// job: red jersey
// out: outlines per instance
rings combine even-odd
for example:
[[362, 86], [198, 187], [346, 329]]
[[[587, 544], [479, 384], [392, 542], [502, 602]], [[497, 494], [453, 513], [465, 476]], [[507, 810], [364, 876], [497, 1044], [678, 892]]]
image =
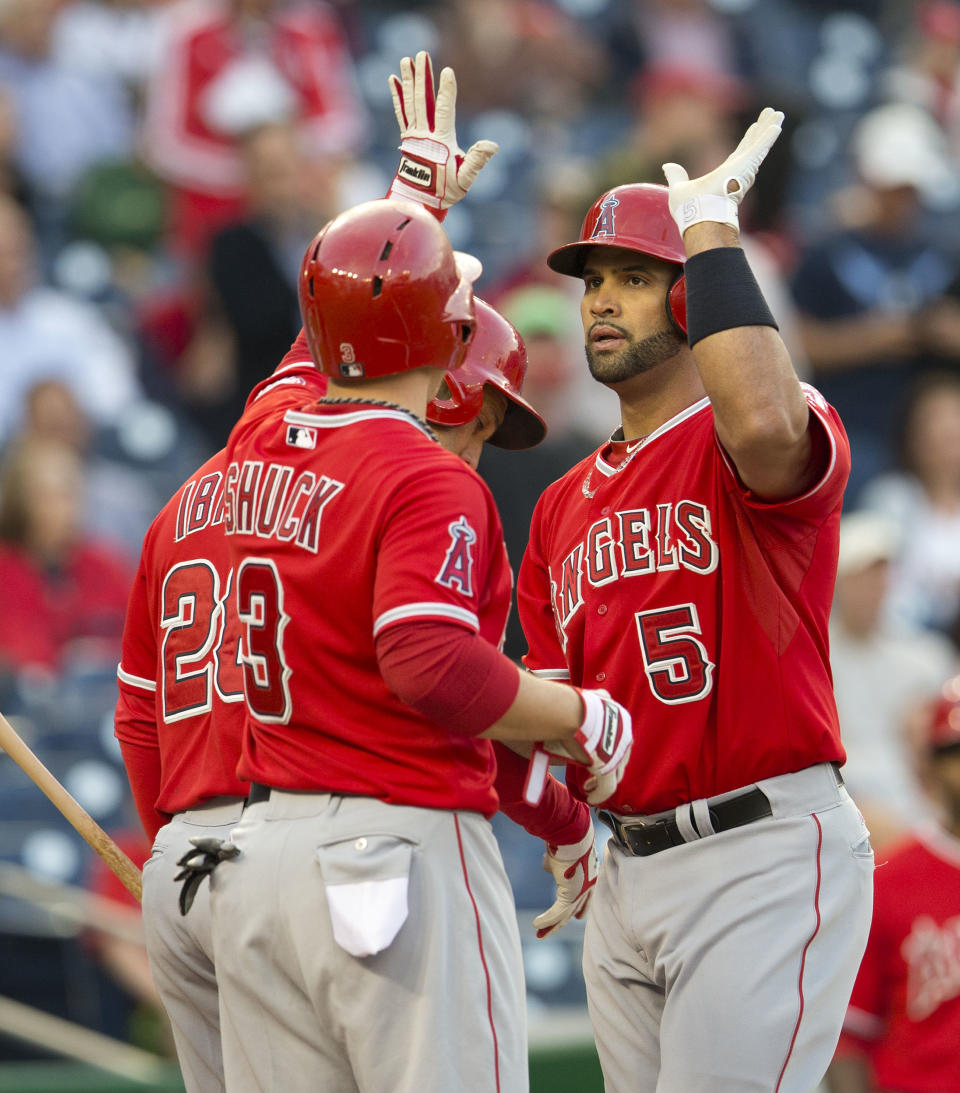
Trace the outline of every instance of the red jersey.
[[[223, 529], [223, 489], [226, 453], [221, 450], [203, 465], [180, 487], [149, 527], [128, 604], [118, 676], [119, 694], [114, 731], [120, 742], [153, 752], [145, 767], [127, 762], [141, 818], [149, 815], [151, 806], [163, 814], [174, 814], [215, 796], [246, 796], [247, 786], [236, 774], [244, 714], [242, 672], [238, 656], [239, 627], [233, 600], [234, 579]], [[282, 410], [315, 399], [326, 390], [326, 378], [315, 369], [301, 335], [274, 374], [255, 388], [247, 404]], [[155, 797], [155, 801], [144, 801], [144, 792]]]
[[960, 1040], [960, 842], [940, 829], [922, 832], [892, 851], [887, 861], [876, 869], [873, 922], [845, 1021], [841, 1054], [852, 1046], [867, 1053], [874, 1069], [877, 1088], [913, 1093], [960, 1093], [960, 1070], [957, 1065]]
[[[653, 813], [824, 761], [843, 761], [829, 665], [827, 627], [835, 577], [842, 496], [850, 466], [848, 441], [838, 417], [817, 392], [804, 385], [812, 419], [825, 433], [830, 458], [822, 479], [800, 497], [775, 503], [760, 500], [744, 488], [716, 436], [709, 399], [700, 399], [641, 441], [608, 443], [545, 490], [537, 505], [517, 587], [520, 617], [530, 649], [523, 662], [537, 674], [607, 691], [632, 712], [635, 740], [627, 773], [606, 806], [620, 813]], [[583, 797], [584, 769], [568, 767], [568, 785]]]
[[509, 608], [511, 577], [498, 514], [486, 485], [465, 463], [442, 449], [418, 420], [403, 410], [352, 400], [345, 403], [318, 403], [308, 411], [266, 414], [253, 405], [236, 426], [228, 444], [226, 524], [237, 581], [249, 719], [239, 771], [243, 777], [277, 787], [362, 795], [406, 805], [496, 812], [494, 752], [488, 740], [457, 735], [429, 721], [389, 692], [378, 668], [374, 639], [384, 628], [418, 620], [440, 620], [470, 629], [494, 645], [501, 644]]
[[59, 671], [72, 646], [82, 647], [86, 657], [96, 657], [108, 665], [116, 656], [123, 623], [123, 611], [132, 568], [130, 561], [108, 544], [83, 539], [72, 546], [57, 571], [47, 571], [23, 549], [12, 544], [0, 544], [0, 665], [18, 670], [39, 665], [53, 672]]

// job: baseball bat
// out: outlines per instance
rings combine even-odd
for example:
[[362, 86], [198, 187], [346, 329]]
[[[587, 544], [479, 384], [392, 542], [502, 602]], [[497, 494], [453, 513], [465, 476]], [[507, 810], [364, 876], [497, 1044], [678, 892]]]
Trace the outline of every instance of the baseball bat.
[[68, 792], [35, 755], [4, 716], [0, 713], [0, 746], [40, 789], [92, 848], [101, 857], [139, 903], [142, 898], [142, 880], [140, 870], [110, 837]]

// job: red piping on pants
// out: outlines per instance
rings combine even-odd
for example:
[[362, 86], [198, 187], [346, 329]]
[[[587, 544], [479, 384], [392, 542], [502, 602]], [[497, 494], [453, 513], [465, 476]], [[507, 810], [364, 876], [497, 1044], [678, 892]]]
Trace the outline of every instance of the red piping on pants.
[[821, 824], [817, 816], [812, 814], [817, 830], [816, 869], [816, 883], [814, 897], [814, 907], [816, 919], [814, 930], [805, 945], [802, 954], [798, 979], [799, 1003], [799, 1010], [793, 1034], [788, 1051], [779, 1075], [775, 1089], [775, 1093], [779, 1092], [784, 1075], [795, 1045], [804, 1011], [803, 977], [807, 952], [819, 930], [821, 922], [821, 917], [819, 905], [819, 897], [821, 882], [821, 853], [823, 833]]
[[492, 993], [492, 986], [484, 950], [480, 918], [478, 908], [471, 888], [467, 871], [459, 821], [459, 817], [454, 815], [455, 825], [464, 881], [474, 911], [477, 933], [478, 947], [486, 984], [488, 1018], [493, 1039], [494, 1055], [495, 1085], [497, 1093], [501, 1091], [499, 1068], [499, 1049], [493, 1014]]

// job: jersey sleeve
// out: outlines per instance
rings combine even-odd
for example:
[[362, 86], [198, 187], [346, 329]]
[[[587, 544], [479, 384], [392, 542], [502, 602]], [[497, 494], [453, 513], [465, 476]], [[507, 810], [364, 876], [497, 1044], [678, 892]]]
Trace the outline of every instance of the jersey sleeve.
[[495, 549], [502, 546], [502, 532], [491, 497], [480, 479], [465, 467], [438, 460], [432, 473], [409, 477], [396, 485], [383, 515], [378, 551], [373, 603], [373, 633], [375, 638], [387, 627], [415, 620], [438, 620], [457, 624], [478, 633], [480, 629], [479, 610]]
[[497, 775], [495, 785], [498, 794], [501, 811], [530, 834], [554, 846], [572, 845], [581, 841], [589, 828], [590, 819], [588, 806], [571, 795], [565, 785], [548, 773], [543, 793], [537, 805], [530, 805], [524, 799], [523, 792], [528, 764], [528, 760], [514, 752], [502, 742], [493, 741], [497, 763]]
[[546, 495], [542, 495], [532, 516], [529, 540], [520, 567], [517, 588], [517, 602], [520, 621], [529, 650], [522, 659], [528, 670], [541, 677], [564, 681], [569, 680], [570, 674], [564, 650], [561, 643], [554, 617], [550, 576], [542, 545], [546, 507]]
[[123, 634], [121, 660], [118, 670], [118, 698], [114, 720], [114, 732], [119, 742], [135, 805], [146, 833], [152, 839], [168, 818], [156, 809], [162, 778], [161, 757], [157, 726], [156, 690], [157, 656], [154, 630], [150, 623], [147, 575], [149, 552], [145, 545], [129, 597]]
[[129, 594], [123, 631], [120, 663], [118, 667], [118, 684], [122, 694], [125, 690], [153, 697], [156, 693], [157, 648], [154, 628], [151, 624], [148, 595], [148, 551], [145, 547]]
[[821, 471], [816, 481], [799, 496], [776, 501], [771, 501], [758, 497], [741, 484], [729, 456], [721, 449], [724, 463], [745, 506], [760, 514], [782, 515], [793, 521], [801, 521], [814, 525], [819, 524], [839, 508], [850, 472], [851, 460], [849, 441], [838, 414], [815, 388], [805, 382], [800, 385], [808, 403], [815, 457], [820, 464]]

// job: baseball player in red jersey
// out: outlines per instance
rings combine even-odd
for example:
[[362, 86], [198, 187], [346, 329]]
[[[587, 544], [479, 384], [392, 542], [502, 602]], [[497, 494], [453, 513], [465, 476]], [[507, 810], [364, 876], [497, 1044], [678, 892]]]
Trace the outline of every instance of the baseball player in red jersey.
[[[128, 605], [118, 677], [119, 698], [114, 723], [141, 821], [154, 846], [143, 876], [143, 916], [152, 974], [170, 1019], [186, 1088], [189, 1093], [224, 1090], [218, 1010], [207, 893], [203, 890], [190, 917], [180, 916], [173, 879], [191, 837], [225, 837], [240, 816], [248, 785], [236, 775], [243, 710], [243, 681], [238, 656], [238, 621], [232, 606], [233, 580], [223, 528], [223, 481], [226, 461], [222, 450], [200, 467], [164, 507], [147, 532]], [[251, 392], [250, 404], [264, 402], [281, 409], [322, 395], [327, 381], [314, 366], [304, 339], [299, 339], [272, 375]]]
[[[152, 969], [171, 1019], [187, 1090], [223, 1090], [217, 994], [206, 890], [198, 887], [188, 918], [181, 915], [172, 881], [190, 838], [223, 838], [238, 819], [249, 786], [235, 775], [243, 717], [242, 675], [237, 660], [237, 620], [229, 599], [233, 581], [222, 524], [222, 483], [226, 453], [219, 452], [193, 474], [163, 509], [147, 534], [126, 620], [116, 728], [144, 829], [155, 843], [144, 884], [144, 911]], [[515, 330], [491, 307], [477, 300], [478, 332], [447, 398], [429, 405], [426, 418], [437, 425], [439, 441], [475, 466], [477, 438], [512, 448], [530, 447], [541, 440], [546, 426], [521, 394], [526, 365], [524, 348]], [[550, 932], [584, 911], [597, 871], [588, 809], [554, 781], [537, 808], [528, 808], [521, 799], [526, 762], [505, 748], [500, 757], [497, 786], [502, 809], [550, 845], [554, 857], [567, 863], [558, 878], [558, 901], [537, 919], [542, 932]], [[316, 370], [302, 332], [274, 374], [252, 391], [250, 404], [266, 398], [276, 407], [298, 406], [325, 393], [327, 378]], [[572, 862], [580, 862], [570, 877], [562, 875]]]
[[940, 807], [942, 822], [922, 829], [888, 851], [875, 876], [874, 913], [867, 945], [852, 993], [837, 1054], [828, 1073], [828, 1085], [832, 1093], [960, 1093], [958, 1050], [960, 1043], [960, 677], [950, 681], [925, 713], [927, 764], [931, 789]]
[[496, 511], [486, 487], [468, 466], [439, 447], [422, 417], [445, 369], [458, 367], [474, 331], [472, 289], [436, 220], [421, 210], [381, 200], [333, 219], [308, 246], [299, 286], [307, 336], [316, 363], [331, 377], [328, 396], [309, 408], [275, 414], [251, 406], [230, 435], [225, 483], [225, 525], [234, 567], [248, 716], [238, 773], [253, 782], [248, 805], [210, 882], [226, 1082], [229, 1089], [450, 1090], [469, 1076], [474, 1089], [527, 1088], [523, 977], [513, 899], [487, 819], [497, 806], [491, 739], [564, 739], [590, 769], [594, 795], [612, 793], [629, 752], [630, 726], [625, 711], [604, 695], [564, 687], [523, 674], [497, 650], [509, 604], [510, 575]]
[[[529, 649], [525, 665], [543, 677], [605, 688], [631, 711], [638, 732], [626, 774], [599, 816], [613, 829], [586, 924], [584, 959], [588, 1003], [608, 1093], [810, 1092], [829, 1064], [868, 930], [873, 862], [868, 833], [836, 770], [843, 760], [828, 664], [827, 629], [849, 452], [841, 422], [816, 391], [800, 383], [738, 243], [738, 206], [780, 129], [782, 115], [767, 108], [718, 170], [692, 181], [678, 164], [665, 165], [668, 186], [624, 185], [602, 195], [587, 214], [579, 241], [551, 253], [551, 268], [583, 279], [582, 315], [590, 373], [620, 396], [622, 425], [605, 445], [545, 491], [537, 505], [519, 578], [518, 602]], [[571, 767], [568, 782], [582, 796], [583, 778]]]

